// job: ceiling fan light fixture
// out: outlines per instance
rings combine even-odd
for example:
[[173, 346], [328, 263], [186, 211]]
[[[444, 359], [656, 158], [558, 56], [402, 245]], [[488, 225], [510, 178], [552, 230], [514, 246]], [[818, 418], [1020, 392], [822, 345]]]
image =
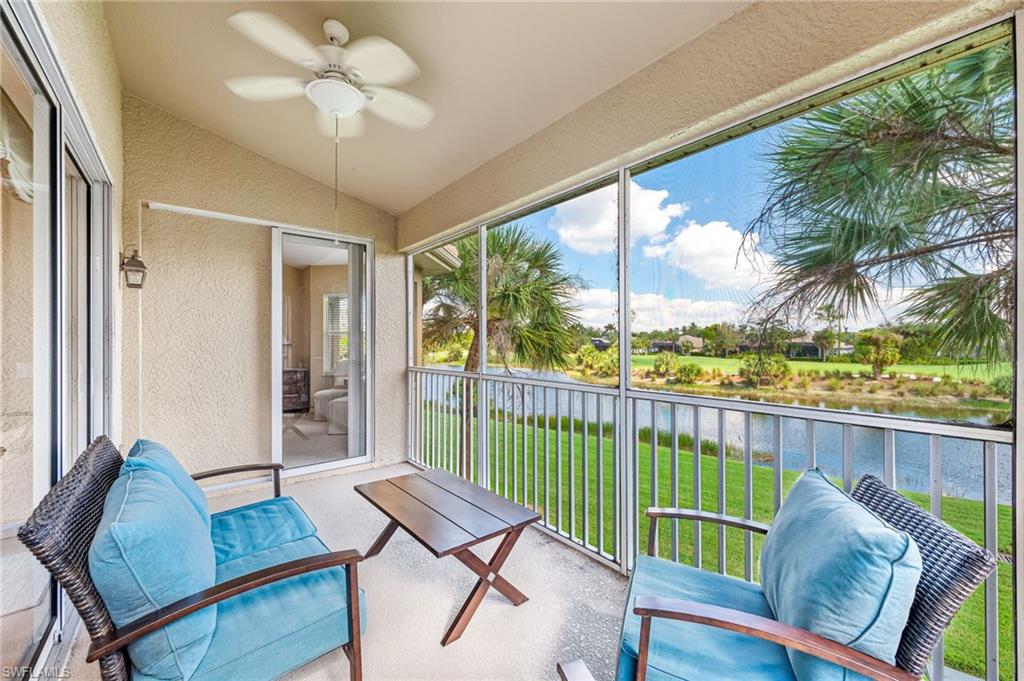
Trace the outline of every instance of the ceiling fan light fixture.
[[306, 85], [306, 95], [319, 110], [335, 118], [345, 118], [353, 116], [365, 109], [367, 102], [366, 96], [356, 87], [341, 80], [330, 78], [316, 79]]

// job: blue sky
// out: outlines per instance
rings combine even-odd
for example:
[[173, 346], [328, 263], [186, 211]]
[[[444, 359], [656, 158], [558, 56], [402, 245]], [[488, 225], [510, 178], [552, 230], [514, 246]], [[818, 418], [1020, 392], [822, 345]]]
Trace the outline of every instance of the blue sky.
[[[754, 261], [740, 251], [743, 231], [765, 203], [767, 164], [764, 157], [774, 136], [780, 132], [779, 125], [737, 139], [634, 177], [631, 189], [631, 265], [632, 327], [637, 331], [678, 327], [693, 322], [704, 325], [722, 321], [742, 322], [749, 303], [771, 283], [773, 258], [770, 244], [758, 244]], [[580, 317], [593, 327], [616, 322], [616, 198], [614, 185], [523, 218], [538, 236], [559, 245], [567, 268], [584, 279], [587, 288], [579, 293]], [[903, 292], [896, 291], [886, 309], [861, 320], [848, 320], [850, 329], [876, 325], [898, 313]]]

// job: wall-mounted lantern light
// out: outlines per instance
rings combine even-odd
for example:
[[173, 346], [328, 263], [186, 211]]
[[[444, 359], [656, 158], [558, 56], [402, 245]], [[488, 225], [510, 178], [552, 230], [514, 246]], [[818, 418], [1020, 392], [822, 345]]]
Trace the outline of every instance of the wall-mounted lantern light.
[[125, 274], [126, 285], [128, 288], [141, 289], [146, 276], [147, 269], [145, 264], [139, 257], [138, 249], [134, 248], [130, 256], [126, 256], [122, 252], [121, 257], [120, 268]]

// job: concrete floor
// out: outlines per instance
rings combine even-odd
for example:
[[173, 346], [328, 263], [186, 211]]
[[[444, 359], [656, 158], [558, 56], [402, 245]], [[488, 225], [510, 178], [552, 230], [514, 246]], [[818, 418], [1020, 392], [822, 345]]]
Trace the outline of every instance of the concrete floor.
[[[517, 679], [533, 681], [556, 678], [555, 663], [582, 657], [600, 681], [613, 678], [617, 635], [626, 594], [626, 580], [620, 574], [533, 528], [522, 537], [501, 572], [531, 599], [517, 609], [491, 589], [462, 638], [444, 649], [439, 640], [477, 579], [469, 570], [453, 558], [438, 560], [400, 530], [381, 554], [361, 564], [359, 585], [367, 592], [369, 622], [363, 641], [364, 676], [368, 679]], [[293, 496], [305, 509], [331, 549], [357, 548], [365, 552], [385, 523], [384, 517], [351, 489], [360, 482], [413, 471], [412, 466], [399, 466], [286, 484], [282, 493]], [[348, 678], [348, 668], [341, 652], [334, 652], [287, 676], [289, 681]], [[80, 635], [70, 655], [71, 680], [99, 679], [98, 666], [84, 663], [87, 638]], [[254, 501], [268, 494], [262, 491], [220, 496], [210, 500], [214, 511]], [[478, 547], [478, 554], [489, 559], [497, 540]], [[251, 677], [241, 668], [235, 677], [241, 681]]]

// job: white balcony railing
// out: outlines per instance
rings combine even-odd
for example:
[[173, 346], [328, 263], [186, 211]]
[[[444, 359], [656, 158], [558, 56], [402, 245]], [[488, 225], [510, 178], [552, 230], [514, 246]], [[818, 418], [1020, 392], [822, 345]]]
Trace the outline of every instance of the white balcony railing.
[[[409, 460], [416, 464], [448, 470], [542, 513], [541, 528], [625, 573], [639, 550], [646, 550], [647, 520], [642, 511], [651, 506], [683, 506], [770, 522], [789, 487], [804, 468], [818, 466], [849, 491], [862, 474], [872, 473], [1001, 558], [998, 569], [961, 610], [937, 651], [929, 676], [942, 680], [948, 667], [978, 678], [1013, 679], [1011, 431], [862, 413], [589, 385], [581, 383], [417, 367], [409, 369]], [[655, 539], [659, 556], [754, 581], [761, 538], [738, 529], [675, 521], [662, 524]]]

